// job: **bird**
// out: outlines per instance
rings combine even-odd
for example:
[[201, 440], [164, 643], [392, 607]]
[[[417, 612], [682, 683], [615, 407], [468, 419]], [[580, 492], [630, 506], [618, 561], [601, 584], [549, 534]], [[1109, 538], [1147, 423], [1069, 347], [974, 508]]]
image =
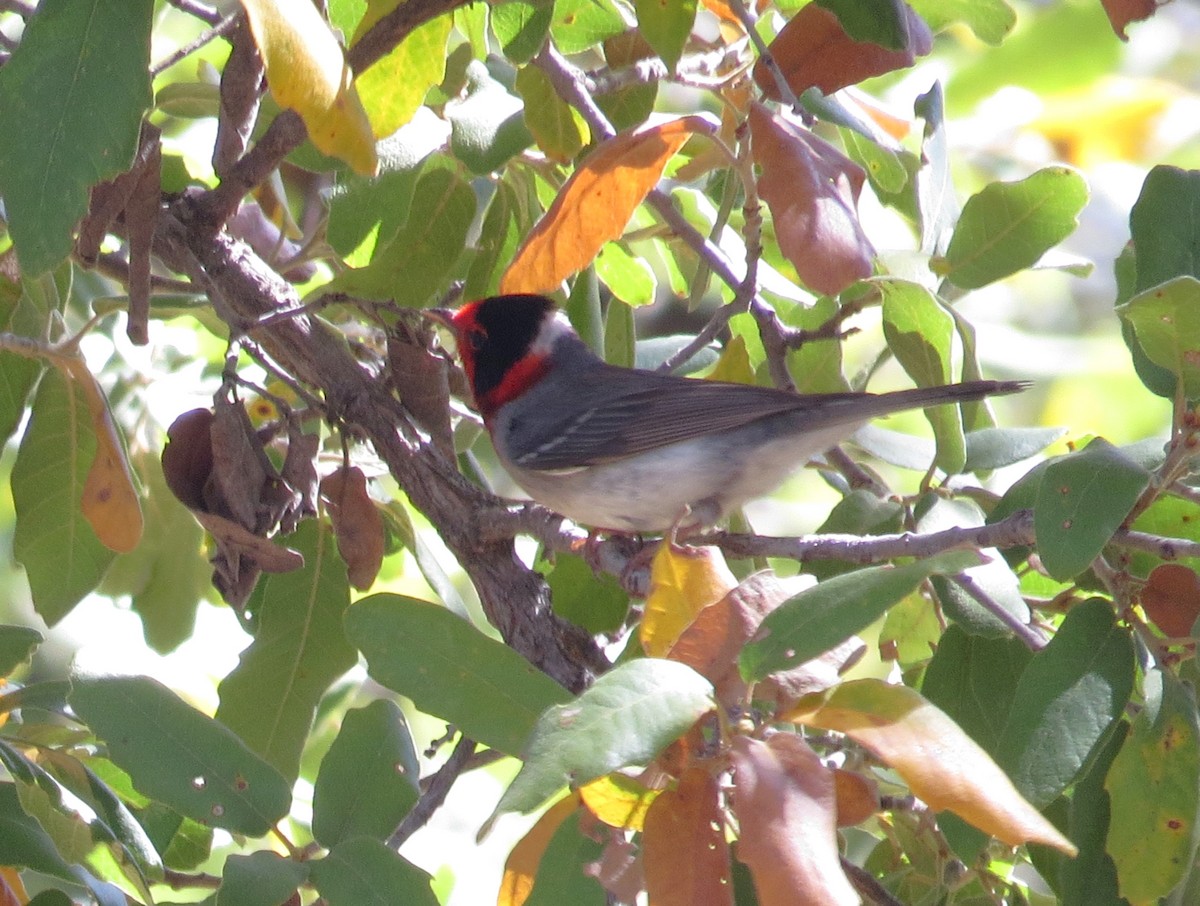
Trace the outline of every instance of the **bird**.
[[743, 503], [767, 495], [811, 459], [844, 440], [871, 419], [902, 410], [968, 401], [1025, 390], [1028, 382], [982, 380], [878, 394], [859, 392], [804, 394], [753, 385], [699, 379], [608, 364], [583, 343], [555, 302], [542, 294], [500, 294], [469, 302], [456, 310], [427, 309], [425, 313], [451, 331], [476, 405], [502, 467], [533, 500], [593, 531], [635, 534], [688, 533], [716, 524]]

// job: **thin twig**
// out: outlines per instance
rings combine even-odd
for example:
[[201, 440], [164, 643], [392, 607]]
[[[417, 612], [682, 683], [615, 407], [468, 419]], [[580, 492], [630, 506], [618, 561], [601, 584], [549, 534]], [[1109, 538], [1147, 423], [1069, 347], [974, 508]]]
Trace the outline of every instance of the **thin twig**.
[[22, 18], [27, 19], [34, 15], [36, 11], [36, 6], [23, 0], [0, 0], [0, 12], [8, 12], [16, 14]]
[[1200, 557], [1200, 543], [1193, 540], [1160, 536], [1128, 529], [1121, 529], [1116, 532], [1111, 540], [1112, 545], [1148, 552], [1169, 561], [1192, 557]]
[[151, 76], [155, 77], [212, 41], [228, 33], [236, 24], [241, 13], [237, 11], [227, 16], [216, 25], [202, 33], [192, 41], [176, 50], [158, 63], [153, 65], [150, 70]]
[[221, 21], [222, 15], [218, 10], [198, 0], [168, 0], [169, 4], [180, 10], [204, 21], [210, 25], [215, 25]]
[[986, 610], [1002, 622], [1033, 651], [1037, 651], [1046, 646], [1048, 640], [1040, 631], [1019, 619], [984, 590], [975, 579], [966, 573], [959, 573], [949, 577], [950, 581], [957, 585]]
[[394, 850], [399, 848], [410, 836], [426, 824], [435, 812], [444, 802], [452, 786], [474, 755], [477, 743], [466, 737], [462, 737], [445, 763], [430, 779], [417, 802], [389, 838], [388, 846]]
[[807, 116], [799, 100], [764, 40], [757, 30], [754, 18], [741, 0], [729, 0], [729, 7], [739, 19], [759, 54], [759, 59], [772, 75], [781, 99], [799, 116]]
[[902, 902], [895, 898], [867, 871], [842, 856], [841, 861], [841, 866], [848, 879], [859, 895], [863, 897], [873, 906], [905, 906]]

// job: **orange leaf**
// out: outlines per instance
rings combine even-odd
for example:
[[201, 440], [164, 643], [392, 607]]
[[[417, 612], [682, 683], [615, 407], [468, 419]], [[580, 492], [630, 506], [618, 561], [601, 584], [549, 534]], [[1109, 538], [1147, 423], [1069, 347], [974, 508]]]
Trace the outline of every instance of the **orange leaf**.
[[[827, 95], [871, 77], [911, 66], [917, 56], [928, 54], [932, 47], [932, 34], [924, 21], [905, 3], [904, 7], [908, 22], [908, 40], [905, 49], [894, 50], [872, 43], [853, 40], [844, 30], [836, 15], [813, 2], [800, 10], [784, 27], [768, 47], [792, 91], [798, 95], [814, 86]], [[753, 69], [754, 80], [769, 99], [782, 100], [774, 75], [760, 59]]]
[[836, 832], [837, 811], [833, 774], [798, 735], [778, 732], [766, 742], [739, 735], [732, 745], [734, 776], [733, 808], [741, 829], [736, 854], [751, 870], [760, 906], [789, 906], [800, 903], [810, 906], [858, 906], [860, 899], [841, 869]]
[[1183, 638], [1191, 636], [1193, 627], [1200, 615], [1200, 576], [1186, 566], [1174, 563], [1164, 563], [1154, 568], [1141, 592], [1140, 601], [1149, 618], [1170, 638]]
[[595, 817], [609, 826], [624, 829], [641, 830], [647, 810], [660, 793], [623, 774], [614, 773], [600, 777], [581, 786], [578, 792], [584, 804]]
[[29, 902], [29, 898], [17, 868], [4, 866], [0, 868], [0, 906], [23, 906]]
[[1121, 40], [1127, 41], [1126, 27], [1130, 22], [1144, 20], [1153, 15], [1156, 11], [1159, 4], [1158, 0], [1101, 0], [1102, 5], [1109, 19], [1113, 30]]
[[242, 0], [256, 44], [263, 58], [271, 93], [281, 107], [294, 109], [303, 120], [313, 144], [324, 153], [341, 158], [362, 175], [375, 175], [378, 165], [372, 128], [352, 81], [352, 73], [334, 33], [312, 3], [285, 0]]
[[856, 772], [835, 767], [834, 775], [837, 809], [837, 824], [842, 827], [857, 825], [871, 817], [880, 810], [880, 797], [878, 785], [873, 779]]
[[364, 590], [372, 585], [381, 567], [385, 545], [384, 526], [378, 510], [368, 494], [365, 475], [358, 467], [337, 469], [320, 482], [321, 495], [325, 498], [337, 541], [338, 550], [347, 567], [350, 584], [357, 589]]
[[1006, 774], [954, 721], [914, 690], [874, 679], [863, 679], [842, 684], [824, 697], [810, 696], [787, 717], [805, 724], [845, 733], [893, 768], [906, 781], [913, 793], [936, 811], [948, 809], [1009, 846], [1038, 841], [1072, 855], [1078, 851], [1015, 788]]
[[497, 906], [522, 906], [532, 891], [539, 864], [551, 839], [560, 826], [579, 806], [581, 800], [576, 792], [567, 796], [548, 809], [520, 841], [514, 847], [507, 858], [497, 900]]
[[500, 281], [501, 293], [551, 292], [559, 288], [562, 281], [591, 262], [605, 243], [619, 237], [639, 204], [657, 184], [668, 161], [694, 133], [712, 134], [714, 127], [704, 116], [691, 115], [653, 126], [643, 126], [620, 134], [599, 145], [570, 177], [543, 218], [536, 225]]
[[81, 502], [81, 511], [98, 538], [105, 546], [119, 553], [126, 553], [134, 549], [140, 541], [143, 529], [143, 517], [124, 448], [111, 417], [103, 391], [82, 360], [71, 358], [55, 358], [55, 362], [70, 381], [78, 386], [86, 401], [96, 436], [96, 450], [84, 484]]
[[753, 156], [762, 169], [758, 190], [771, 209], [779, 246], [805, 284], [823, 294], [834, 295], [860, 279], [870, 276], [875, 252], [862, 229], [855, 208], [867, 174], [862, 169], [820, 138], [770, 112], [764, 105], [754, 103], [749, 114]]
[[728, 845], [723, 830], [724, 822], [718, 799], [718, 786], [711, 774], [702, 768], [693, 767], [683, 773], [676, 789], [662, 792], [648, 810], [642, 840], [643, 867], [650, 906], [733, 906]]
[[639, 636], [644, 652], [651, 657], [663, 657], [701, 610], [719, 600], [737, 584], [718, 549], [709, 547], [699, 548], [678, 548], [664, 540], [651, 563], [650, 591], [646, 599], [644, 616], [639, 629]]

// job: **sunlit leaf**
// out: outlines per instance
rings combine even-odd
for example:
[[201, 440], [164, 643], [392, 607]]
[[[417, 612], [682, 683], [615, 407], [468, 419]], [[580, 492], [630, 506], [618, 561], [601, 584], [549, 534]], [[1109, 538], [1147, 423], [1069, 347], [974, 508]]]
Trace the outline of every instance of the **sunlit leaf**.
[[966, 289], [978, 288], [1033, 265], [1046, 252], [1071, 234], [1078, 224], [1078, 216], [1088, 199], [1087, 183], [1077, 172], [1066, 167], [1046, 167], [1018, 182], [994, 182], [969, 199], [965, 205], [946, 254], [945, 264], [941, 271], [953, 284]]
[[410, 698], [424, 712], [449, 721], [469, 737], [509, 754], [518, 755], [539, 715], [551, 706], [569, 701], [569, 693], [510, 648], [478, 631], [469, 623], [439, 605], [397, 595], [376, 594], [355, 603], [345, 615], [346, 635], [365, 655], [373, 679]]
[[1200, 396], [1200, 280], [1190, 275], [1182, 275], [1139, 293], [1117, 309], [1122, 318], [1131, 325], [1141, 348], [1153, 363], [1165, 369], [1182, 382], [1184, 395], [1192, 401]]
[[149, 53], [153, 3], [148, 0], [51, 0], [39, 4], [10, 60], [0, 70], [0, 106], [5, 112], [4, 128], [0, 130], [0, 193], [4, 198], [7, 222], [25, 275], [37, 276], [51, 269], [70, 253], [73, 228], [85, 212], [90, 187], [127, 169], [135, 153], [142, 116], [150, 104]]
[[966, 24], [979, 39], [993, 46], [1000, 45], [1012, 30], [1017, 20], [1016, 11], [1004, 0], [910, 0], [909, 4], [928, 24], [933, 31], [938, 32], [958, 21]]
[[539, 50], [548, 33], [554, 10], [554, 0], [506, 0], [492, 5], [490, 19], [491, 25], [506, 58], [515, 65], [522, 65], [528, 62]]
[[255, 836], [264, 835], [288, 810], [291, 800], [290, 786], [276, 770], [261, 759], [224, 726], [191, 707], [159, 682], [143, 677], [75, 678], [70, 699], [73, 708], [108, 748], [110, 758], [129, 773], [140, 791], [205, 824]]
[[893, 768], [919, 797], [937, 812], [948, 808], [987, 833], [1011, 845], [1037, 841], [1074, 855], [1075, 847], [1019, 794], [997, 763], [941, 711], [911, 689], [871, 678], [843, 683], [826, 696], [801, 702], [791, 718], [806, 724], [845, 733]]
[[416, 28], [388, 53], [356, 77], [354, 84], [375, 135], [382, 138], [390, 135], [409, 121], [424, 102], [428, 90], [443, 80], [446, 64], [446, 43], [453, 25], [452, 15], [446, 14], [434, 18]]
[[533, 137], [524, 123], [523, 103], [508, 91], [505, 85], [495, 79], [482, 62], [472, 61], [466, 68], [467, 88], [466, 97], [446, 104], [445, 116], [451, 123], [451, 149], [455, 157], [476, 174], [486, 174], [501, 167], [531, 144]]
[[0, 679], [6, 677], [28, 660], [44, 638], [40, 632], [29, 627], [10, 625], [0, 625]]
[[754, 158], [762, 169], [758, 190], [771, 210], [776, 237], [781, 249], [804, 282], [818, 292], [833, 295], [870, 274], [875, 253], [858, 220], [856, 204], [866, 178], [866, 172], [827, 143], [757, 103], [751, 106], [749, 118]]
[[524, 121], [543, 152], [552, 160], [562, 163], [570, 162], [590, 140], [590, 131], [581, 114], [563, 100], [555, 90], [547, 75], [539, 67], [531, 65], [522, 68], [517, 75], [515, 86], [524, 101]]
[[749, 866], [760, 906], [785, 906], [799, 902], [816, 906], [856, 906], [861, 901], [841, 869], [837, 841], [837, 806], [833, 774], [798, 735], [777, 733], [766, 742], [739, 735], [733, 740], [732, 757], [734, 768], [733, 810], [739, 821], [739, 837], [736, 850], [737, 858]]
[[733, 906], [732, 887], [730, 880], [730, 854], [723, 827], [724, 819], [719, 800], [719, 788], [716, 778], [704, 767], [693, 767], [684, 771], [675, 788], [665, 790], [657, 796], [647, 812], [641, 842], [648, 897], [657, 906]]
[[646, 811], [660, 794], [660, 790], [648, 788], [638, 781], [620, 773], [611, 773], [584, 784], [578, 790], [580, 798], [589, 811], [599, 819], [610, 826], [624, 829], [639, 830], [643, 828]]
[[257, 45], [266, 67], [267, 78], [272, 94], [281, 107], [294, 109], [303, 120], [313, 144], [324, 153], [345, 160], [358, 174], [373, 175], [378, 165], [371, 126], [356, 90], [351, 82], [352, 75], [336, 37], [315, 6], [308, 4], [292, 4], [277, 0], [242, 0]]
[[623, 133], [601, 144], [579, 165], [518, 252], [501, 282], [502, 293], [555, 291], [561, 282], [591, 262], [604, 243], [620, 236], [638, 204], [656, 186], [669, 159], [695, 133], [709, 134], [713, 128], [709, 119], [696, 114]]
[[665, 62], [669, 71], [674, 72], [693, 26], [697, 5], [696, 0], [674, 0], [670, 3], [659, 0], [635, 0], [635, 10], [638, 22], [638, 31]]
[[497, 805], [494, 816], [507, 811], [531, 811], [564, 786], [581, 784], [625, 766], [646, 764], [693, 725], [698, 718], [714, 706], [711, 684], [690, 668], [672, 661], [648, 658], [628, 662], [606, 674], [573, 701], [550, 708], [538, 719], [526, 749], [524, 765]]
[[321, 480], [320, 486], [337, 542], [337, 549], [347, 568], [348, 580], [355, 589], [364, 590], [370, 588], [379, 572], [383, 560], [385, 541], [383, 520], [369, 494], [364, 473], [358, 467], [340, 468]]
[[1132, 728], [1103, 783], [1111, 799], [1111, 816], [1106, 847], [1116, 865], [1120, 895], [1136, 906], [1155, 903], [1173, 889], [1185, 875], [1190, 864], [1200, 802], [1200, 734], [1194, 692], [1170, 673], [1156, 669], [1148, 671], [1145, 681], [1145, 707], [1133, 721]]
[[737, 582], [726, 565], [722, 554], [715, 548], [675, 548], [671, 543], [664, 543], [659, 548], [651, 565], [650, 590], [646, 600], [645, 613], [639, 627], [639, 637], [643, 650], [652, 657], [661, 657], [666, 654], [682, 632], [701, 610], [721, 599]]
[[551, 30], [556, 45], [561, 52], [568, 54], [579, 53], [625, 31], [627, 27], [623, 15], [613, 0], [556, 0]]
[[566, 796], [548, 809], [513, 848], [506, 859], [496, 906], [523, 906], [532, 891], [540, 862], [553, 836], [566, 819], [579, 808], [580, 800], [578, 794], [573, 793]]

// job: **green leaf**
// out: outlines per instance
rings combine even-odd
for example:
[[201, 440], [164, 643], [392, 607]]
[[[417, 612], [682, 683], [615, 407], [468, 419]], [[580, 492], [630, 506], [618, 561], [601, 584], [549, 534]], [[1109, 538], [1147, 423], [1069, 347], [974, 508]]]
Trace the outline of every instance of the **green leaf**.
[[34, 651], [44, 639], [41, 633], [29, 627], [10, 625], [0, 625], [0, 679], [7, 677], [15, 670], [30, 659]]
[[310, 863], [304, 863], [285, 858], [269, 851], [262, 850], [248, 855], [233, 854], [225, 861], [221, 885], [216, 894], [214, 906], [265, 906], [285, 903], [288, 899], [308, 877]]
[[935, 573], [954, 573], [979, 564], [978, 556], [970, 552], [952, 552], [901, 566], [870, 567], [831, 578], [794, 596], [767, 615], [754, 639], [743, 648], [738, 664], [742, 677], [748, 682], [756, 682], [775, 672], [795, 667], [829, 650], [870, 624], [889, 608], [909, 594], [924, 580]]
[[465, 245], [467, 231], [475, 215], [475, 196], [469, 185], [448, 168], [434, 167], [425, 172], [417, 184], [406, 223], [385, 246], [377, 248], [369, 266], [344, 271], [326, 285], [326, 292], [339, 291], [375, 299], [393, 299], [399, 304], [412, 307], [424, 306], [446, 284]]
[[994, 759], [1004, 743], [1004, 730], [1011, 711], [1019, 680], [1032, 655], [1024, 643], [1012, 637], [988, 638], [968, 634], [961, 626], [951, 625], [946, 629], [926, 670], [921, 691], [926, 698], [941, 709]]
[[966, 445], [966, 461], [962, 470], [967, 473], [998, 469], [1027, 459], [1061, 438], [1068, 432], [1066, 428], [1017, 427], [1013, 428], [987, 428], [969, 432], [965, 435]]
[[991, 183], [967, 201], [951, 240], [942, 272], [949, 281], [964, 289], [975, 289], [1034, 265], [1043, 254], [1071, 234], [1077, 225], [1079, 213], [1087, 202], [1088, 192], [1086, 181], [1075, 171], [1063, 166], [1046, 167], [1020, 181]]
[[320, 698], [334, 681], [357, 663], [356, 651], [345, 638], [342, 619], [349, 604], [349, 588], [345, 566], [336, 551], [335, 539], [326, 523], [307, 519], [284, 543], [304, 555], [304, 568], [290, 572], [264, 575], [256, 592], [258, 631], [253, 641], [241, 654], [238, 666], [218, 685], [220, 703], [215, 717], [291, 782], [297, 778], [301, 754]]
[[318, 891], [329, 906], [394, 906], [400, 902], [408, 906], [438, 906], [438, 900], [431, 888], [429, 875], [377, 840], [360, 837], [341, 842], [324, 858], [310, 862], [311, 877]]
[[1200, 397], [1200, 280], [1190, 275], [1181, 275], [1141, 292], [1116, 310], [1132, 328], [1138, 344], [1150, 361], [1169, 372], [1177, 380], [1182, 380], [1184, 394], [1189, 401]]
[[15, 784], [10, 782], [0, 782], [0, 864], [12, 866], [25, 866], [46, 875], [74, 882], [78, 880], [71, 867], [59, 853], [54, 842], [35, 819], [27, 814], [21, 806]]
[[[886, 500], [865, 489], [855, 489], [839, 500], [817, 531], [817, 535], [828, 534], [878, 535], [900, 532], [903, 528], [904, 508], [894, 500]], [[810, 563], [808, 572], [820, 581], [842, 573], [854, 571], [857, 567], [853, 564], [838, 560], [827, 560]]]
[[[25, 414], [28, 397], [43, 367], [42, 362], [5, 351], [0, 353], [0, 440], [7, 441], [16, 430]], [[0, 330], [37, 339], [44, 338], [51, 312], [39, 308], [33, 298], [19, 285], [0, 277]]]
[[[634, 84], [606, 94], [596, 96], [595, 101], [616, 130], [621, 131], [639, 125], [645, 121], [653, 111], [658, 91], [658, 81], [647, 84]], [[605, 59], [610, 69], [615, 70], [634, 65], [639, 61], [653, 57], [653, 51], [638, 32], [632, 29], [606, 40], [603, 46]]]
[[507, 60], [515, 65], [524, 65], [539, 51], [547, 36], [553, 16], [554, 0], [507, 0], [491, 7], [490, 23]]
[[500, 280], [505, 269], [514, 256], [522, 238], [516, 219], [517, 195], [507, 181], [500, 181], [489, 204], [466, 279], [463, 294], [465, 299], [479, 299], [498, 293]]
[[254, 836], [264, 835], [288, 810], [292, 796], [287, 781], [221, 724], [197, 711], [160, 683], [144, 677], [75, 678], [70, 704], [98, 737], [107, 743], [110, 758], [129, 773], [139, 791], [204, 824]]
[[632, 307], [639, 307], [651, 304], [656, 300], [657, 282], [653, 272], [643, 259], [631, 254], [621, 243], [611, 242], [604, 245], [594, 261], [596, 273], [600, 280], [616, 298]]
[[[1131, 526], [1134, 530], [1165, 537], [1200, 542], [1200, 513], [1195, 502], [1174, 496], [1161, 495], [1135, 519]], [[1143, 578], [1147, 577], [1156, 565], [1166, 561], [1162, 556], [1150, 552], [1129, 550], [1129, 568], [1131, 574]], [[1196, 571], [1200, 571], [1200, 557], [1178, 557], [1171, 560]]]
[[634, 367], [637, 357], [637, 351], [640, 345], [636, 339], [636, 327], [632, 307], [622, 302], [615, 300], [606, 307], [604, 326], [604, 358], [608, 363], [625, 367]]
[[555, 555], [553, 568], [546, 577], [551, 589], [553, 609], [556, 614], [579, 625], [592, 634], [614, 632], [624, 624], [630, 606], [629, 597], [615, 577], [608, 575], [596, 575], [583, 557], [561, 553]]
[[402, 712], [394, 703], [380, 698], [363, 708], [347, 711], [338, 735], [321, 763], [313, 794], [313, 835], [322, 845], [330, 848], [353, 837], [366, 836], [385, 841], [416, 802], [419, 794], [420, 766], [411, 736]]
[[1159, 165], [1152, 168], [1144, 181], [1139, 196], [1130, 213], [1130, 229], [1136, 255], [1136, 278], [1134, 289], [1140, 293], [1180, 276], [1200, 277], [1200, 171], [1186, 170], [1171, 166]]
[[355, 79], [355, 85], [376, 136], [388, 136], [410, 121], [423, 103], [428, 90], [442, 81], [445, 74], [447, 41], [453, 25], [451, 14], [443, 14], [418, 26], [388, 53]]
[[1122, 720], [1107, 737], [1083, 776], [1078, 780], [1072, 793], [1069, 814], [1069, 838], [1080, 849], [1076, 859], [1063, 861], [1059, 874], [1059, 890], [1062, 906], [1128, 906], [1127, 902], [1119, 897], [1116, 867], [1105, 847], [1110, 823], [1110, 798], [1104, 785], [1114, 759], [1122, 748], [1130, 725]]
[[[877, 282], [883, 297], [883, 325], [889, 348], [917, 384], [924, 387], [939, 386], [953, 382], [952, 359], [955, 330], [953, 317], [942, 306], [934, 295], [918, 284], [905, 281], [886, 279]], [[961, 412], [957, 404], [926, 408], [925, 413], [933, 429], [937, 443], [936, 465], [948, 474], [956, 474], [962, 470], [966, 455]]]
[[625, 31], [626, 25], [623, 17], [613, 0], [556, 0], [551, 28], [555, 44], [560, 52], [568, 55], [582, 52]]
[[[787, 360], [788, 369], [798, 393], [843, 392], [850, 389], [843, 373], [842, 344], [836, 340], [810, 340], [788, 354]], [[816, 330], [835, 316], [839, 308], [838, 301], [834, 297], [820, 296], [810, 305], [787, 305], [776, 303], [777, 313], [782, 323], [790, 327], [812, 330]]]
[[634, 4], [638, 22], [638, 31], [666, 64], [669, 72], [674, 73], [693, 26], [697, 7], [696, 0], [673, 0], [667, 3], [660, 0], [635, 0]]
[[149, 74], [150, 31], [153, 0], [45, 0], [29, 20], [20, 43], [0, 72], [0, 109], [5, 110], [4, 128], [0, 130], [0, 193], [4, 198], [8, 223], [24, 274], [33, 276], [48, 271], [71, 252], [73, 228], [86, 211], [90, 187], [115, 176], [130, 166], [137, 146], [141, 120], [152, 99]]
[[532, 143], [533, 138], [525, 124], [522, 103], [491, 75], [483, 63], [473, 61], [467, 66], [468, 94], [463, 100], [446, 105], [445, 115], [451, 124], [451, 148], [454, 155], [475, 174], [486, 174], [498, 169]]
[[910, 0], [909, 4], [926, 22], [934, 32], [940, 32], [952, 24], [962, 22], [982, 41], [993, 46], [999, 46], [1010, 33], [1017, 21], [1016, 11], [1004, 0]]
[[1111, 603], [1095, 598], [1073, 607], [1049, 644], [1036, 654], [1021, 676], [1009, 715], [999, 760], [1023, 795], [1038, 808], [1047, 805], [1066, 789], [1121, 716], [1132, 692], [1134, 677], [1134, 645], [1127, 629], [1117, 626]]
[[364, 266], [370, 262], [378, 249], [385, 247], [408, 220], [421, 170], [420, 165], [432, 151], [423, 146], [393, 142], [392, 155], [385, 155], [383, 149], [389, 142], [380, 143], [381, 173], [372, 179], [347, 174], [340, 182], [330, 201], [327, 237], [334, 250], [353, 266]]
[[894, 50], [905, 49], [909, 44], [909, 29], [903, 0], [816, 0], [817, 4], [831, 12], [836, 16], [845, 32], [856, 41], [873, 43]]
[[1042, 473], [1034, 504], [1034, 526], [1038, 550], [1045, 567], [1052, 577], [1062, 580], [1070, 579], [1087, 569], [1122, 523], [1150, 481], [1150, 474], [1103, 439], [1095, 439], [1083, 449], [1050, 462]]
[[582, 831], [580, 827], [581, 812], [577, 810], [565, 819], [555, 831], [538, 863], [532, 890], [523, 906], [605, 906], [609, 902], [599, 881], [586, 871], [587, 866], [598, 862], [604, 854], [604, 844]]
[[528, 65], [517, 72], [515, 87], [524, 102], [523, 113], [525, 123], [539, 146], [549, 159], [562, 163], [569, 163], [590, 140], [590, 131], [586, 122], [575, 108], [566, 103], [554, 88], [547, 75], [538, 66]]
[[65, 893], [56, 889], [45, 889], [29, 900], [28, 906], [74, 906], [74, 901]]
[[903, 190], [909, 184], [909, 172], [901, 156], [906, 152], [886, 147], [866, 137], [856, 130], [843, 127], [838, 129], [847, 155], [865, 170], [872, 184], [885, 194], [893, 195]]
[[914, 104], [914, 113], [925, 121], [921, 146], [921, 158], [927, 162], [916, 179], [917, 202], [921, 228], [921, 252], [930, 255], [942, 254], [961, 213], [950, 170], [950, 158], [945, 116], [943, 87], [936, 80], [929, 90], [917, 98]]
[[1145, 677], [1145, 707], [1133, 721], [1132, 730], [1113, 763], [1104, 784], [1112, 805], [1106, 847], [1116, 866], [1120, 895], [1135, 904], [1154, 902], [1171, 892], [1192, 866], [1200, 795], [1200, 726], [1194, 693], [1172, 674], [1154, 668]]
[[539, 718], [529, 741], [524, 765], [499, 802], [493, 817], [507, 811], [531, 812], [564, 786], [581, 784], [623, 767], [647, 764], [668, 745], [688, 730], [701, 716], [715, 706], [711, 683], [686, 665], [671, 660], [647, 658], [627, 662], [603, 676], [573, 701], [552, 707]]
[[13, 544], [14, 557], [25, 567], [36, 611], [50, 626], [55, 624], [98, 584], [115, 555], [99, 541], [80, 510], [83, 489], [96, 447], [96, 439], [86, 400], [77, 385], [68, 381], [57, 367], [45, 372], [34, 400], [31, 420], [20, 445], [11, 478], [16, 520]]
[[394, 594], [375, 594], [356, 603], [345, 613], [346, 636], [365, 654], [370, 675], [381, 684], [412, 699], [418, 709], [452, 723], [467, 736], [507, 754], [517, 755], [540, 713], [552, 705], [570, 700], [570, 693], [507, 646], [484, 635], [466, 621], [435, 604]]

